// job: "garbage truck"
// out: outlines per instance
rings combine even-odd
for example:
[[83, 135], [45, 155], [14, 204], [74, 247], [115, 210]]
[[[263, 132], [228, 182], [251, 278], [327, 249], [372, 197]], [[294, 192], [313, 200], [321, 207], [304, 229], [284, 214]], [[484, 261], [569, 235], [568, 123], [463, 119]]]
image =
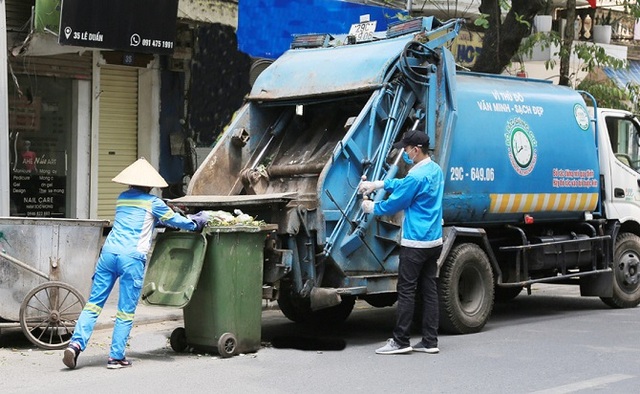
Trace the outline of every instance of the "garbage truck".
[[[286, 317], [297, 322], [334, 323], [346, 320], [358, 298], [377, 308], [395, 304], [402, 214], [378, 217], [362, 212], [358, 186], [364, 175], [370, 181], [405, 176], [407, 169], [393, 145], [407, 129], [418, 129], [430, 136], [431, 157], [442, 167], [445, 177], [443, 204], [444, 247], [438, 262], [440, 329], [458, 334], [479, 332], [486, 324], [496, 301], [510, 300], [536, 283], [578, 285], [582, 296], [595, 296], [613, 308], [636, 307], [640, 302], [640, 149], [640, 121], [627, 111], [599, 109], [588, 93], [540, 80], [460, 71], [448, 47], [463, 25], [463, 20], [439, 21], [431, 16], [398, 22], [364, 40], [348, 35], [314, 34], [295, 36], [290, 48], [257, 77], [243, 105], [191, 179], [186, 195], [172, 202], [193, 209], [239, 210], [278, 227], [265, 241], [262, 298], [276, 301]], [[378, 190], [373, 199], [386, 199], [385, 191]]]

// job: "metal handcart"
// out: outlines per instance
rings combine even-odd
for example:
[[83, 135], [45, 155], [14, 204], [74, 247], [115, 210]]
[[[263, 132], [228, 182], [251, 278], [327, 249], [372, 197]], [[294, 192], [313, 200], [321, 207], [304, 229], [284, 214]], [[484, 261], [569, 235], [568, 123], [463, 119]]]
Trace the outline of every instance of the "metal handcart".
[[24, 334], [31, 342], [43, 349], [62, 349], [69, 343], [78, 317], [83, 308], [91, 286], [91, 279], [102, 242], [103, 228], [110, 222], [102, 220], [0, 217], [0, 328], [21, 327]]

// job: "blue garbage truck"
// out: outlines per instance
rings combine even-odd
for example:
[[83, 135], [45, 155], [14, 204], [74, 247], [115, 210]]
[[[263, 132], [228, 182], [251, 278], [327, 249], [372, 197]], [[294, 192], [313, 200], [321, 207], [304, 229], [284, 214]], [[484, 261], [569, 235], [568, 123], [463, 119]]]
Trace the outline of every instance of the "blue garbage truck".
[[[402, 214], [384, 218], [363, 213], [357, 188], [364, 174], [369, 181], [405, 176], [407, 169], [393, 145], [406, 129], [419, 129], [430, 136], [432, 157], [445, 173], [444, 214], [444, 248], [438, 264], [441, 329], [454, 333], [478, 333], [489, 319], [496, 300], [510, 300], [537, 283], [577, 285], [582, 295], [598, 297], [614, 308], [636, 307], [640, 302], [640, 156], [639, 152], [640, 122], [628, 112], [595, 108], [587, 93], [539, 80], [459, 71], [448, 47], [463, 25], [461, 20], [440, 21], [430, 16], [396, 23], [363, 39], [352, 35], [315, 34], [295, 36], [291, 48], [258, 76], [245, 102], [193, 176], [185, 196], [173, 202], [198, 209], [239, 210], [278, 227], [265, 243], [262, 298], [276, 300], [285, 316], [296, 322], [341, 322], [349, 316], [358, 298], [378, 308], [395, 304]], [[374, 199], [387, 198], [379, 190]]]

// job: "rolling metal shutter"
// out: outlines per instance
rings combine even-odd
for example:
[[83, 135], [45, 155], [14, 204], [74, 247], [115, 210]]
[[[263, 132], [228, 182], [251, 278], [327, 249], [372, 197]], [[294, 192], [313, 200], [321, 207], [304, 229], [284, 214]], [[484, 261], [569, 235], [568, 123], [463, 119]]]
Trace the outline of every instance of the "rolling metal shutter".
[[138, 69], [132, 68], [101, 66], [100, 71], [100, 86], [99, 135], [98, 188], [98, 218], [113, 220], [115, 209], [115, 201], [120, 192], [126, 189], [125, 185], [118, 184], [111, 181], [118, 173], [137, 159], [138, 123]]

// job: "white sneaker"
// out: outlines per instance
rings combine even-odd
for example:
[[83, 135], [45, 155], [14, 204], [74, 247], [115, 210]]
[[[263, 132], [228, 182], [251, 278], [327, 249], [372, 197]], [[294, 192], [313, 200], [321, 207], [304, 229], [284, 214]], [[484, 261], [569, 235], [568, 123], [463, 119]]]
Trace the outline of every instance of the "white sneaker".
[[412, 347], [413, 351], [417, 352], [421, 352], [431, 354], [435, 354], [439, 353], [439, 348], [437, 347], [425, 347], [422, 342], [419, 342], [419, 343], [415, 345]]
[[390, 338], [384, 346], [376, 349], [375, 354], [400, 354], [412, 352], [412, 346], [406, 346], [402, 347], [396, 343], [394, 339]]

